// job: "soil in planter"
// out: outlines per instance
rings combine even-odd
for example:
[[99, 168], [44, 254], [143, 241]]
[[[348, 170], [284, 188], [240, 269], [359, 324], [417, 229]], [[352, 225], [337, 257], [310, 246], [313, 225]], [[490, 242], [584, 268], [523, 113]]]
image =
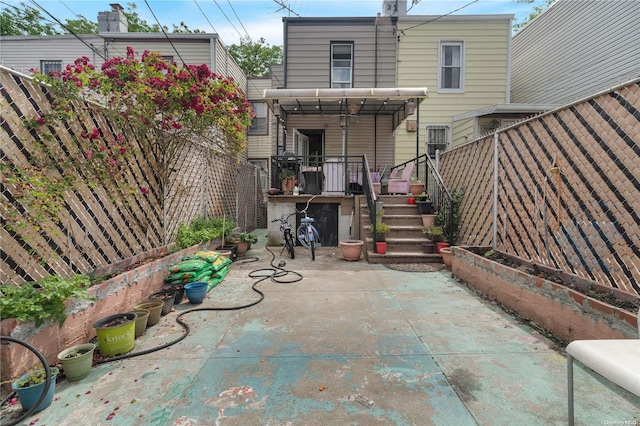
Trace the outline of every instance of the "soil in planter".
[[91, 277], [90, 286], [93, 286], [116, 276], [152, 262], [167, 256], [169, 253], [164, 253], [151, 256], [130, 265], [122, 268], [109, 274], [103, 275], [93, 276]]
[[130, 319], [126, 318], [117, 318], [112, 320], [111, 320], [103, 324], [102, 324], [101, 328], [106, 328], [113, 327], [125, 324], [131, 321]]
[[87, 353], [91, 351], [90, 349], [83, 349], [79, 350], [75, 350], [71, 352], [64, 357], [64, 359], [71, 359], [82, 355]]
[[572, 283], [567, 283], [560, 277], [547, 271], [542, 270], [535, 264], [524, 262], [510, 256], [506, 256], [499, 252], [491, 250], [487, 252], [481, 252], [477, 250], [470, 250], [476, 254], [514, 269], [522, 271], [530, 275], [536, 276], [556, 283], [605, 303], [632, 312], [637, 312], [640, 306], [640, 297], [633, 300], [623, 300], [611, 291], [594, 287], [586, 290], [577, 286]]

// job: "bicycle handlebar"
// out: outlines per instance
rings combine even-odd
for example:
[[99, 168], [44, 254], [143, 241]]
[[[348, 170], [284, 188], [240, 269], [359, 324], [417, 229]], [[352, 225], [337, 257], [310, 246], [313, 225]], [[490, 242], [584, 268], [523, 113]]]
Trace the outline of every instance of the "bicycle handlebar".
[[309, 198], [304, 209], [299, 211], [296, 208], [296, 212], [300, 214], [304, 213], [306, 217], [307, 213], [307, 211], [309, 207], [310, 202], [318, 195], [314, 195], [310, 198]]

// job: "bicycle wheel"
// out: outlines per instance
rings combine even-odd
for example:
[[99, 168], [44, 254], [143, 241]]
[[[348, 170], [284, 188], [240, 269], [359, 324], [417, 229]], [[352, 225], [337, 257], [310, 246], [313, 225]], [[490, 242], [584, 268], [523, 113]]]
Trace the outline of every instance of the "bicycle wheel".
[[309, 244], [308, 237], [306, 231], [306, 226], [304, 225], [300, 225], [297, 229], [296, 235], [298, 240], [302, 246], [308, 249], [309, 249]]
[[294, 242], [290, 230], [286, 231], [284, 235], [285, 239], [284, 243], [287, 250], [292, 260], [293, 258], [294, 260], [295, 256]]
[[315, 248], [316, 244], [315, 240], [310, 242], [310, 248], [312, 261], [316, 260], [315, 259]]

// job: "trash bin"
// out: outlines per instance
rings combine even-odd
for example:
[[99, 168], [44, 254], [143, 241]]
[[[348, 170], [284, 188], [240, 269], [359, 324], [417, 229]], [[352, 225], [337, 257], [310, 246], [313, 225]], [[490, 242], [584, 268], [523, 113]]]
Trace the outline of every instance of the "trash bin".
[[315, 194], [313, 195], [321, 194], [322, 190], [323, 175], [321, 166], [310, 166], [306, 167], [302, 167], [301, 173], [303, 177], [305, 184], [303, 189], [304, 193], [309, 194]]

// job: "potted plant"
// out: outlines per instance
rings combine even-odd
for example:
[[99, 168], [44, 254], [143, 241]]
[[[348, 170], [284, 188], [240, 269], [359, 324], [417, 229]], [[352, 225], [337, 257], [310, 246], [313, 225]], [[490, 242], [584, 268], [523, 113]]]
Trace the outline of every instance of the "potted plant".
[[241, 233], [241, 240], [249, 243], [249, 245], [248, 249], [252, 248], [251, 247], [251, 244], [257, 243], [258, 239], [258, 237], [254, 234], [248, 233], [244, 232], [246, 233]]
[[281, 171], [279, 175], [281, 182], [282, 190], [285, 195], [292, 195], [294, 187], [297, 183], [295, 171], [286, 168]]
[[375, 227], [376, 237], [376, 252], [380, 254], [385, 254], [387, 250], [386, 235], [390, 229], [386, 223], [379, 221], [381, 222], [376, 223]]
[[57, 359], [61, 363], [65, 377], [70, 381], [76, 381], [88, 376], [90, 374], [93, 362], [93, 356], [96, 345], [92, 343], [86, 343], [84, 344], [76, 345], [64, 350], [57, 355]]
[[423, 192], [416, 196], [416, 204], [418, 207], [418, 211], [421, 215], [424, 214], [434, 214], [433, 203], [429, 194]]
[[414, 177], [411, 178], [410, 189], [410, 193], [414, 195], [418, 195], [424, 192], [424, 183], [421, 179]]
[[[27, 411], [33, 408], [40, 398], [43, 392], [46, 380], [46, 371], [41, 368], [36, 369], [32, 369], [28, 372], [14, 381], [11, 386], [16, 392], [24, 411]], [[52, 367], [50, 370], [50, 385], [44, 398], [33, 412], [36, 413], [41, 411], [50, 406], [53, 400], [55, 389], [56, 379], [59, 372], [58, 368]]]
[[99, 351], [102, 356], [110, 357], [125, 353], [133, 349], [135, 345], [135, 321], [136, 315], [132, 313], [122, 313], [105, 317], [95, 322], [93, 326], [97, 334]]

